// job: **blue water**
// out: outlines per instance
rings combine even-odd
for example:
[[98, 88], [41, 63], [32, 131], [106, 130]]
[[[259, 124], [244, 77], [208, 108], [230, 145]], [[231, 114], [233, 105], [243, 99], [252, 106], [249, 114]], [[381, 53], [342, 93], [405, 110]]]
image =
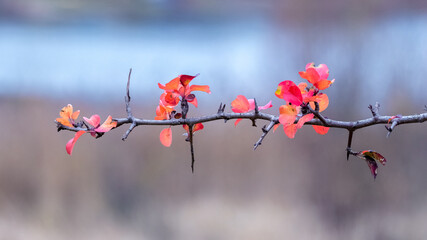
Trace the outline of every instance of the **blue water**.
[[[390, 87], [396, 84], [410, 94], [424, 96], [427, 72], [427, 17], [422, 15], [386, 18], [360, 26], [337, 26], [307, 29], [289, 28], [261, 20], [240, 22], [191, 24], [187, 23], [163, 23], [132, 25], [102, 24], [53, 26], [37, 26], [6, 23], [0, 24], [0, 95], [63, 97], [80, 97], [100, 99], [116, 98], [123, 95], [129, 68], [133, 67], [132, 93], [142, 97], [157, 98], [160, 93], [157, 87], [158, 82], [166, 82], [180, 74], [202, 74], [194, 80], [194, 84], [209, 84], [217, 98], [232, 98], [241, 93], [250, 96], [264, 95], [273, 92], [279, 82], [288, 79], [300, 81], [298, 74], [308, 62], [327, 63], [331, 70], [331, 78], [336, 78], [337, 89], [330, 89], [332, 95], [339, 88], [356, 86], [370, 91], [381, 90], [375, 93], [379, 99], [386, 97]], [[270, 97], [266, 97], [261, 100], [266, 101]]]

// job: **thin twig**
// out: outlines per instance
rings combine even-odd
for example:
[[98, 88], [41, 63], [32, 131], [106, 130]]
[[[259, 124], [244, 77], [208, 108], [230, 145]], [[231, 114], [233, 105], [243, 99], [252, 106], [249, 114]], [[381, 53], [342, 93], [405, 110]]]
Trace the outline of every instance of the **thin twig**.
[[125, 141], [134, 128], [137, 126], [136, 122], [132, 122], [131, 125], [122, 137], [122, 140]]
[[398, 124], [398, 120], [394, 119], [393, 121], [392, 119], [392, 123], [390, 127], [389, 128], [386, 124], [385, 128], [386, 128], [388, 132], [387, 133], [386, 138], [388, 138], [394, 129]]
[[190, 144], [191, 158], [191, 165], [192, 173], [194, 173], [194, 167], [195, 159], [194, 155], [193, 138], [193, 125], [188, 125], [189, 134], [188, 139]]
[[347, 160], [349, 160], [349, 156], [351, 152], [349, 151], [351, 151], [351, 147], [353, 135], [354, 130], [349, 130], [349, 133], [347, 147]]
[[[130, 68], [127, 84], [126, 90], [125, 101], [126, 106], [127, 118], [129, 120], [131, 124], [129, 128], [122, 137], [122, 140], [125, 141], [134, 128], [138, 125], [137, 124], [134, 117], [133, 116], [132, 111], [130, 105], [130, 99], [131, 101], [130, 92], [130, 82], [132, 70], [132, 68]], [[119, 126], [119, 124], [116, 125]]]
[[326, 119], [323, 115], [320, 114], [318, 110], [313, 110], [309, 104], [307, 104], [307, 107], [311, 113], [312, 113], [322, 122], [323, 126], [329, 126]]
[[255, 98], [254, 99], [255, 110], [254, 113], [254, 118], [251, 119], [252, 123], [253, 128], [254, 127], [257, 127], [256, 122], [257, 117], [259, 114], [259, 110], [257, 102]]
[[254, 150], [256, 150], [259, 145], [261, 145], [263, 140], [271, 129], [273, 128], [276, 123], [277, 125], [277, 122], [275, 121], [270, 121], [269, 125], [268, 126], [264, 126], [262, 129], [263, 132], [261, 136], [258, 141], [254, 144]]
[[132, 70], [132, 68], [131, 67], [129, 73], [128, 78], [126, 92], [125, 100], [126, 106], [126, 111], [128, 115], [128, 118], [131, 119], [132, 117], [132, 112], [130, 106], [130, 99], [131, 101], [130, 92], [130, 82]]

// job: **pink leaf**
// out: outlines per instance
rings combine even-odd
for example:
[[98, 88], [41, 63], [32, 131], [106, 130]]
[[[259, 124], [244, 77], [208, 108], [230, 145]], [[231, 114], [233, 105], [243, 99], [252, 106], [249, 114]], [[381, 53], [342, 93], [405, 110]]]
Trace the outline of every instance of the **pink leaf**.
[[91, 125], [96, 128], [97, 127], [100, 125], [100, 119], [99, 115], [95, 114], [96, 115], [92, 115], [89, 119], [85, 117], [83, 117], [85, 121]]
[[70, 139], [66, 145], [66, 150], [69, 155], [71, 155], [75, 144], [79, 137], [85, 133], [85, 131], [81, 130], [82, 131], [78, 131], [72, 139]]

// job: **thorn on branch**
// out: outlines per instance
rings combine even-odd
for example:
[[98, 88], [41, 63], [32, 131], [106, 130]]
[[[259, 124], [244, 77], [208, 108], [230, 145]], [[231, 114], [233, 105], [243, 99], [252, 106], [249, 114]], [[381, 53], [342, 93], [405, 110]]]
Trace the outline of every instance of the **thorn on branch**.
[[218, 109], [218, 112], [216, 113], [220, 114], [224, 113], [225, 108], [226, 104], [224, 104], [220, 103], [220, 105]]
[[375, 119], [378, 119], [379, 115], [379, 109], [380, 105], [377, 101], [375, 105], [376, 106], [369, 105], [368, 107], [370, 110], [372, 114]]

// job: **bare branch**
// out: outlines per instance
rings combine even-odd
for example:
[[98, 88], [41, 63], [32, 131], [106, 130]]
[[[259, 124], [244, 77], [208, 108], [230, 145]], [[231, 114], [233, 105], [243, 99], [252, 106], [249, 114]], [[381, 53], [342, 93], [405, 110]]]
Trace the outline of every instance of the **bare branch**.
[[188, 125], [189, 134], [188, 138], [189, 144], [190, 142], [191, 159], [191, 165], [192, 173], [194, 173], [194, 167], [195, 159], [194, 154], [193, 137], [193, 125]]
[[254, 150], [256, 150], [259, 145], [261, 145], [263, 140], [268, 133], [274, 126], [274, 125], [278, 123], [277, 119], [276, 121], [270, 121], [269, 125], [268, 126], [264, 125], [264, 127], [262, 129], [263, 133], [259, 139], [254, 145]]
[[122, 138], [123, 141], [125, 141], [134, 128], [137, 126], [135, 122], [132, 122], [130, 127], [129, 128], [125, 133]]

